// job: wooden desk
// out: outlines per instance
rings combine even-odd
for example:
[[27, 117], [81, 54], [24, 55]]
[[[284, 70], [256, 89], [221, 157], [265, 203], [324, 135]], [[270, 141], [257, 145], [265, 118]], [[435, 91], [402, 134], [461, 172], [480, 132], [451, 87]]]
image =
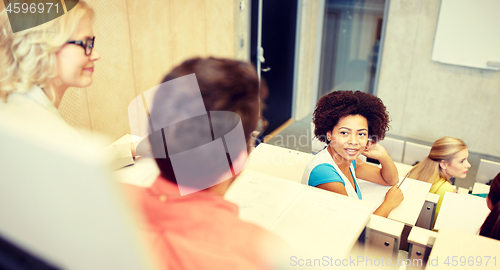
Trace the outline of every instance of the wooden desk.
[[321, 257], [326, 255], [338, 258], [343, 258], [349, 254], [366, 225], [374, 209], [372, 205], [359, 200], [331, 192], [247, 169], [236, 180], [225, 195], [225, 199], [237, 204], [240, 209], [240, 219], [257, 224], [281, 236], [293, 248], [297, 250], [298, 254], [308, 254]]
[[469, 192], [469, 190], [461, 187], [458, 187], [458, 189], [457, 193], [462, 194], [468, 194]]
[[[405, 197], [402, 203], [392, 211], [388, 217], [390, 219], [404, 223], [411, 226], [415, 225], [432, 184], [408, 178], [407, 178], [401, 188], [403, 191]], [[363, 201], [367, 201], [373, 204], [377, 207], [383, 202], [386, 193], [392, 186], [384, 186], [360, 179], [358, 179], [358, 185], [362, 195]], [[400, 176], [400, 182], [404, 177]]]
[[500, 265], [500, 241], [472, 234], [465, 233], [449, 228], [443, 228], [438, 234], [428, 260], [426, 269], [430, 270], [437, 269], [499, 269]]
[[435, 214], [437, 206], [440, 196], [436, 194], [431, 193], [427, 193], [426, 199], [422, 208], [419, 216], [416, 223], [416, 226], [430, 230], [431, 230], [434, 223]]
[[474, 194], [488, 194], [490, 189], [490, 186], [482, 183], [476, 182], [475, 181], [472, 192]]
[[[305, 168], [314, 155], [302, 152], [262, 143], [251, 152], [245, 169], [248, 169], [266, 174], [300, 183]], [[116, 179], [121, 182], [143, 187], [150, 187], [160, 173], [155, 161], [153, 158], [136, 157], [135, 164], [117, 170], [113, 173]]]
[[312, 154], [288, 149], [268, 144], [260, 143], [251, 153], [246, 168], [247, 169], [296, 182], [300, 183], [305, 169], [307, 165], [314, 157]]
[[418, 227], [414, 226], [411, 230], [408, 236], [409, 250], [408, 255], [408, 259], [414, 262], [412, 269], [422, 269], [426, 264], [432, 248], [434, 244], [436, 238], [438, 234], [436, 232]]
[[371, 215], [370, 219], [366, 227], [365, 241], [365, 256], [377, 258], [390, 258], [394, 262], [396, 262], [402, 233], [405, 226], [404, 224], [399, 222], [375, 215]]

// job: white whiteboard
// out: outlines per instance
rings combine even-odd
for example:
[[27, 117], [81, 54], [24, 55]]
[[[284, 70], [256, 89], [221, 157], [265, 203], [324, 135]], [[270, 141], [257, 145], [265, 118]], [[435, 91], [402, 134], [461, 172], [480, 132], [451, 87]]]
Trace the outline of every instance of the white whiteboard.
[[441, 4], [439, 14], [432, 55], [431, 59], [437, 62], [484, 69], [500, 70], [500, 0], [441, 0]]

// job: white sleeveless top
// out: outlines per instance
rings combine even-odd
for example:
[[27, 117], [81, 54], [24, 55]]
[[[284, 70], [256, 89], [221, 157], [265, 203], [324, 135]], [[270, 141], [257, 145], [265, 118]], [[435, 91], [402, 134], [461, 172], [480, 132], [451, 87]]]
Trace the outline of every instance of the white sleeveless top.
[[[303, 175], [301, 183], [306, 185], [310, 185], [309, 181], [311, 176], [311, 172], [317, 167], [321, 165], [320, 174], [335, 174], [337, 177], [340, 176], [339, 182], [343, 181], [346, 191], [349, 197], [355, 198], [362, 199], [361, 193], [358, 185], [356, 180], [355, 171], [355, 160], [351, 163], [349, 168], [352, 175], [356, 190], [355, 190], [353, 186], [349, 180], [342, 172], [334, 161], [327, 149], [327, 147], [316, 154], [314, 158], [307, 165]], [[327, 181], [320, 183], [337, 182], [336, 179], [333, 181]], [[328, 177], [327, 175], [324, 177]], [[321, 177], [321, 175], [318, 176]]]

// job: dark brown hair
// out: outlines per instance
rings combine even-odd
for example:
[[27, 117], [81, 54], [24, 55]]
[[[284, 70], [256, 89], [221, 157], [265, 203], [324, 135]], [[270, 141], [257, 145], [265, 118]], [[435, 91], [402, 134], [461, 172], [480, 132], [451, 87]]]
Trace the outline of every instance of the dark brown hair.
[[479, 234], [483, 236], [489, 237], [495, 239], [500, 240], [500, 173], [492, 180], [488, 197], [492, 204], [493, 208], [490, 213], [481, 227]]
[[334, 91], [320, 98], [317, 104], [313, 116], [313, 121], [315, 125], [314, 135], [321, 141], [327, 143], [326, 136], [327, 132], [332, 131], [342, 117], [350, 115], [360, 115], [367, 119], [369, 136], [376, 141], [381, 140], [385, 137], [385, 133], [389, 128], [389, 116], [385, 106], [379, 98], [370, 94], [357, 91]]
[[[219, 111], [233, 112], [239, 115], [243, 128], [248, 151], [250, 148], [249, 144], [251, 133], [255, 130], [259, 117], [260, 111], [264, 106], [262, 102], [267, 95], [267, 88], [264, 82], [260, 84], [255, 68], [249, 63], [229, 59], [209, 58], [193, 58], [186, 61], [176, 67], [163, 78], [162, 83], [195, 73], [196, 78], [203, 101], [213, 130], [217, 129], [224, 134], [234, 128], [235, 122], [231, 119], [215, 122], [214, 118], [210, 116], [210, 112]], [[206, 116], [200, 116], [182, 122], [174, 127], [176, 136], [172, 136], [173, 140], [167, 143], [166, 147], [168, 151], [166, 158], [155, 158], [163, 177], [169, 181], [177, 183], [169, 155], [187, 150], [185, 145], [192, 148], [209, 142], [204, 135], [206, 125], [200, 123], [207, 120]], [[157, 93], [154, 101], [151, 116], [159, 112], [161, 107], [184, 107], [193, 105], [188, 103], [179, 104], [172, 100], [176, 97], [164, 97], [160, 100]], [[207, 158], [206, 162], [199, 165], [211, 169], [211, 158]], [[213, 170], [207, 170], [216, 175], [223, 172]], [[176, 113], [176, 109], [172, 108], [170, 113]], [[164, 130], [165, 134], [170, 131]], [[164, 117], [171, 117], [171, 114]], [[218, 139], [216, 134], [214, 139]]]

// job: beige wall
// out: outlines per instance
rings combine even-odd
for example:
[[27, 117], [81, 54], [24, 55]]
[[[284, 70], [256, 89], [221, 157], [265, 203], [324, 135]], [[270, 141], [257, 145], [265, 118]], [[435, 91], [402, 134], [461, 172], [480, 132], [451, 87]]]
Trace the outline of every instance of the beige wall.
[[[246, 22], [248, 22], [248, 0], [244, 0], [246, 9], [239, 10], [239, 0], [195, 0], [183, 1], [175, 0], [153, 1], [123, 0], [88, 0], [87, 2], [94, 7], [96, 15], [94, 26], [94, 33], [96, 37], [96, 48], [102, 57], [96, 64], [93, 84], [85, 89], [70, 89], [65, 95], [59, 109], [65, 120], [76, 127], [104, 134], [115, 140], [130, 131], [127, 112], [129, 102], [143, 92], [159, 84], [163, 76], [174, 66], [191, 57], [199, 56], [203, 57], [214, 56], [248, 60], [248, 34]], [[244, 46], [240, 47], [240, 39], [243, 39]]]
[[298, 27], [299, 27], [299, 41], [297, 45], [298, 49], [298, 58], [296, 70], [297, 79], [295, 77], [296, 87], [294, 95], [294, 107], [293, 118], [297, 120], [302, 119], [311, 113], [314, 95], [318, 90], [314, 83], [314, 72], [316, 63], [315, 58], [316, 50], [321, 47], [317, 47], [317, 35], [322, 35], [322, 33], [318, 31], [318, 13], [323, 11], [318, 8], [323, 7], [320, 2], [324, 0], [302, 0], [298, 2], [300, 5], [298, 11], [301, 17]]
[[500, 111], [499, 107], [500, 95], [500, 72], [437, 63], [430, 60], [440, 4], [440, 0], [392, 0], [390, 4], [378, 90], [378, 95], [386, 105], [392, 118], [390, 134], [426, 141], [431, 143], [442, 136], [448, 135], [463, 139], [468, 145], [470, 151], [500, 157], [500, 145], [498, 137], [500, 133]]

